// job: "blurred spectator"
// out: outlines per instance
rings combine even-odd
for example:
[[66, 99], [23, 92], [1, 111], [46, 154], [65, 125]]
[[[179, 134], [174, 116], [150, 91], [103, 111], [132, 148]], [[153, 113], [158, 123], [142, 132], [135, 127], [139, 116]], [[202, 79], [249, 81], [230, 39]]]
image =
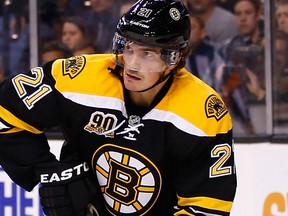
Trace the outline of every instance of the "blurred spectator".
[[0, 56], [0, 82], [4, 80], [6, 78], [5, 71], [4, 67], [3, 62], [2, 56]]
[[191, 71], [194, 75], [198, 77], [211, 86], [214, 87], [215, 75], [215, 70], [223, 61], [210, 43], [206, 37], [206, 33], [204, 21], [200, 17], [196, 15], [190, 14], [191, 26], [191, 33], [189, 43], [191, 50], [191, 55], [187, 59], [185, 68], [189, 71]]
[[90, 1], [91, 0], [57, 0], [59, 10], [63, 11], [65, 17], [74, 16], [82, 16], [86, 14], [90, 9], [91, 4]]
[[273, 75], [274, 83], [273, 89], [275, 93], [274, 95], [274, 99], [275, 99], [279, 102], [283, 101], [288, 102], [288, 33], [285, 32], [280, 30], [278, 30], [275, 34], [274, 51], [275, 49], [275, 66], [273, 71], [274, 71]]
[[96, 49], [97, 49], [94, 44], [94, 41], [95, 35], [92, 28], [80, 17], [69, 17], [64, 20], [62, 30], [62, 36], [61, 40], [64, 45], [69, 49], [72, 54], [73, 55], [80, 54], [80, 53], [84, 54], [85, 50], [90, 53], [96, 53]]
[[61, 3], [63, 1], [53, 0], [40, 0], [39, 2], [38, 0], [39, 14], [39, 21], [38, 19], [39, 25], [39, 37], [41, 41], [46, 41], [54, 39], [60, 39], [61, 37], [61, 32], [62, 24], [65, 12], [62, 7], [63, 7]]
[[30, 68], [29, 63], [29, 26], [27, 9], [28, 9], [28, 0], [24, 0], [19, 2], [11, 1], [0, 4], [0, 55], [2, 59], [2, 74], [7, 77], [29, 69]]
[[97, 51], [94, 45], [95, 44], [90, 43], [92, 44], [87, 44], [86, 46], [81, 48], [81, 47], [75, 50], [73, 53], [74, 56], [78, 55], [87, 54], [93, 54], [97, 53]]
[[288, 112], [287, 108], [288, 102], [288, 33], [280, 30], [277, 30], [275, 34], [274, 48], [275, 60], [273, 70], [273, 118], [276, 130], [285, 131], [286, 134], [288, 124]]
[[218, 6], [215, 0], [184, 0], [188, 8], [192, 13], [196, 14], [201, 17], [201, 18], [205, 23], [205, 27], [207, 34], [211, 41], [214, 45], [216, 49], [227, 39], [236, 36], [238, 32], [236, 23], [235, 18], [231, 12], [222, 8]]
[[90, 0], [91, 10], [84, 15], [85, 22], [89, 23], [89, 24], [93, 29], [96, 35], [95, 45], [97, 45], [97, 51], [100, 53], [106, 53], [110, 52], [112, 41], [116, 28], [119, 19], [120, 13], [119, 13], [121, 1], [117, 0]]
[[276, 12], [276, 21], [277, 27], [278, 29], [283, 31], [287, 33], [288, 33], [288, 0], [278, 0]]
[[44, 44], [42, 48], [41, 57], [41, 64], [43, 64], [47, 62], [55, 59], [64, 58], [71, 56], [71, 55], [68, 49], [62, 44], [57, 40], [53, 40], [45, 43]]
[[227, 40], [221, 48], [219, 52], [225, 61], [226, 65], [230, 66], [237, 65], [243, 65], [255, 71], [263, 84], [264, 81], [263, 67], [258, 70], [259, 66], [254, 64], [259, 60], [264, 60], [258, 57], [263, 57], [264, 39], [264, 35], [262, 27], [261, 12], [261, 4], [259, 0], [236, 0], [234, 10], [235, 15], [237, 23], [240, 34], [232, 38]]
[[233, 11], [235, 2], [235, 0], [218, 0], [218, 5], [230, 11]]
[[262, 102], [265, 98], [264, 54], [264, 42], [264, 38], [259, 25], [261, 21], [261, 3], [257, 0], [237, 0], [235, 3], [234, 11], [240, 33], [240, 34], [226, 41], [224, 46], [220, 48], [221, 57], [222, 56], [226, 64], [218, 68], [216, 74], [216, 89], [222, 93], [223, 97], [226, 101], [228, 108], [230, 109], [235, 121], [239, 121], [243, 129], [246, 134], [254, 134], [255, 132], [250, 113], [251, 104]]

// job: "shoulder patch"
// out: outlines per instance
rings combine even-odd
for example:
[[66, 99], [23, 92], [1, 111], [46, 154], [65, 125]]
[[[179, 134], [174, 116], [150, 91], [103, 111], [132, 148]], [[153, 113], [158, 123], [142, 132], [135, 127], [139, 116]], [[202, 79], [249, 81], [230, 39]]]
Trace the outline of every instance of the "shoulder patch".
[[207, 118], [211, 118], [213, 117], [218, 121], [224, 116], [228, 113], [227, 107], [226, 107], [224, 103], [218, 96], [214, 95], [210, 95], [206, 100], [205, 105], [205, 110]]
[[64, 61], [63, 62], [63, 66], [62, 70], [63, 72], [63, 76], [69, 75], [68, 76], [72, 79], [76, 77], [76, 76], [80, 74], [84, 67], [86, 63], [86, 58], [83, 56], [74, 56], [69, 58]]

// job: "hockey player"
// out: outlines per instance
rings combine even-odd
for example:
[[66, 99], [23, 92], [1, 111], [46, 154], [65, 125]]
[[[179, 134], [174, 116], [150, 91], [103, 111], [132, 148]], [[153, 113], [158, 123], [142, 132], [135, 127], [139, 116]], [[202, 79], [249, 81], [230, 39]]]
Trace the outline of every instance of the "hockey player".
[[[213, 89], [184, 69], [188, 41], [190, 30], [189, 16], [185, 7], [180, 1], [166, 0], [140, 0], [120, 19], [113, 41], [113, 53], [77, 56], [50, 62], [41, 67], [32, 68], [30, 72], [12, 77], [3, 82], [0, 87], [0, 164], [14, 182], [29, 191], [41, 182], [39, 192], [45, 215], [130, 215], [229, 215], [232, 206], [236, 188], [236, 179], [232, 138], [232, 123], [226, 107], [221, 98]], [[44, 133], [46, 128], [61, 126], [65, 139], [59, 162], [49, 150], [49, 146]]]

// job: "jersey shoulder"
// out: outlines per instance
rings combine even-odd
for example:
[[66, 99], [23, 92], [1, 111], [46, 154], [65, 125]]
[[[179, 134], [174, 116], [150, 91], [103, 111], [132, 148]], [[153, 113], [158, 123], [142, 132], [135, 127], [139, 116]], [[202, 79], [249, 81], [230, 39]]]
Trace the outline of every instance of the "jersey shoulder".
[[195, 76], [190, 73], [185, 69], [182, 69], [174, 75], [174, 80], [171, 87], [168, 92], [166, 96], [162, 101], [157, 108], [172, 113], [183, 121], [188, 122], [188, 124], [192, 125], [197, 128], [205, 134], [209, 136], [213, 136], [219, 133], [226, 133], [232, 129], [232, 122], [227, 108], [224, 102], [217, 92], [211, 87]]
[[117, 97], [121, 97], [119, 94], [119, 88], [122, 88], [121, 83], [117, 77], [111, 73], [111, 69], [115, 68], [116, 64], [115, 55], [111, 54], [94, 54], [88, 55], [75, 56], [65, 59], [58, 60], [53, 63], [52, 68], [52, 76], [56, 81], [55, 88], [60, 92], [72, 92], [81, 94], [94, 95], [103, 95]]

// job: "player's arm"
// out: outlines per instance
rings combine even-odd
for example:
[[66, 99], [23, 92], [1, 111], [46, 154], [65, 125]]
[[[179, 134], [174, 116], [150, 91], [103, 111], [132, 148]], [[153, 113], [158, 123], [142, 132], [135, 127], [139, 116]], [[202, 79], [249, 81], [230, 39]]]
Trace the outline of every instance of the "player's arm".
[[65, 161], [58, 161], [50, 151], [47, 139], [44, 133], [45, 129], [56, 126], [60, 124], [59, 100], [64, 99], [61, 95], [55, 88], [56, 81], [52, 74], [61, 77], [62, 62], [59, 60], [47, 64], [42, 67], [37, 67], [25, 74], [20, 74], [5, 81], [0, 85], [0, 164], [15, 183], [29, 191], [41, 181], [39, 192], [42, 207], [46, 215], [86, 215], [88, 206], [88, 212], [92, 212], [101, 211], [98, 209], [105, 209], [100, 201], [94, 202], [96, 196], [95, 180], [85, 162], [80, 160], [76, 155]]
[[178, 203], [177, 210], [175, 215], [221, 215], [225, 216], [230, 214], [236, 190], [236, 178], [234, 160], [234, 156], [232, 140], [232, 128], [226, 133], [218, 134], [214, 136], [200, 137], [196, 137], [190, 138], [190, 144], [186, 141], [189, 140], [189, 135], [185, 135], [179, 136], [184, 139], [182, 144], [177, 146], [175, 158], [173, 166], [177, 191]]
[[38, 67], [31, 70], [25, 74], [19, 74], [4, 81], [0, 85], [0, 164], [14, 182], [27, 190], [31, 190], [38, 183], [35, 178], [34, 167], [37, 163], [52, 161], [56, 160], [54, 155], [50, 153], [47, 140], [43, 131], [47, 128], [58, 125], [59, 121], [57, 106], [57, 101], [55, 97], [54, 81], [51, 75], [52, 62], [42, 67]]

